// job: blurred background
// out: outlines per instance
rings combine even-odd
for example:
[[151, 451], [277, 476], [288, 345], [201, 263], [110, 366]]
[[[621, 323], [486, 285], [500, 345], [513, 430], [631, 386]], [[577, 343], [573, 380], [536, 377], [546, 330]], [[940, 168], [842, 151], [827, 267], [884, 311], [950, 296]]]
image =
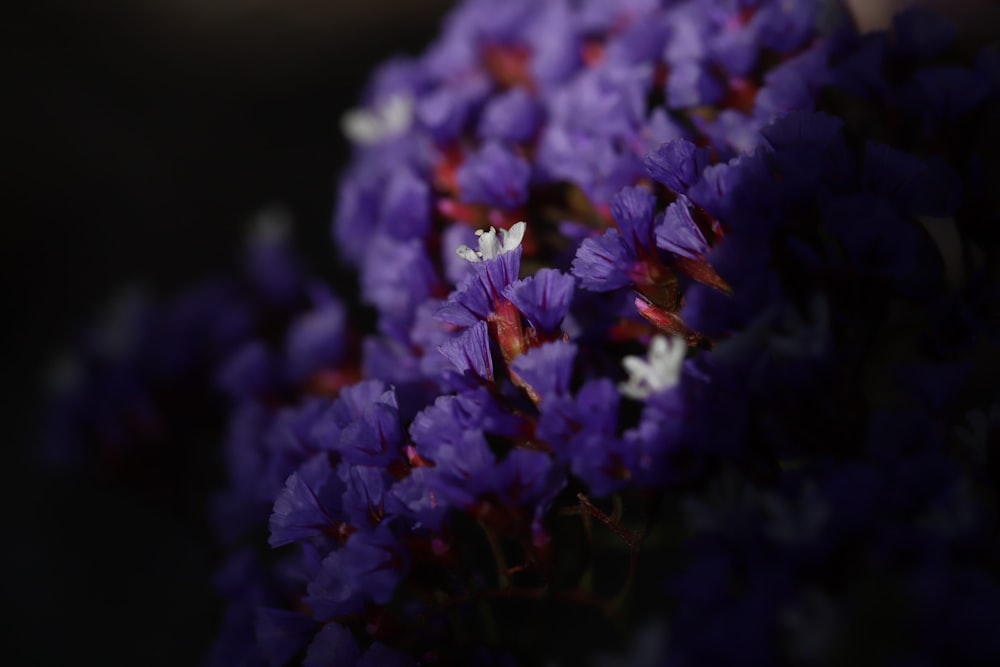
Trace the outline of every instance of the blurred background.
[[[5, 218], [0, 226], [0, 266], [4, 308], [4, 411], [9, 455], [0, 466], [4, 496], [2, 599], [10, 614], [1, 627], [6, 665], [59, 665], [82, 661], [108, 665], [197, 665], [213, 636], [220, 611], [207, 583], [214, 565], [194, 534], [165, 508], [143, 505], [92, 480], [56, 481], [33, 466], [40, 374], [46, 362], [123, 282], [140, 282], [163, 295], [220, 268], [234, 266], [247, 221], [263, 207], [279, 203], [292, 215], [299, 243], [314, 268], [332, 267], [335, 259], [328, 235], [336, 177], [347, 155], [338, 117], [354, 103], [371, 67], [395, 52], [418, 53], [434, 35], [448, 0], [39, 0], [6, 10], [2, 29], [4, 109], [3, 136]], [[921, 3], [953, 14], [969, 40], [980, 41], [995, 35], [1000, 4], [992, 0], [942, 1]], [[880, 26], [906, 0], [851, 0], [863, 27]]]
[[330, 275], [335, 258], [328, 234], [337, 173], [347, 154], [338, 119], [356, 100], [369, 70], [395, 52], [418, 53], [435, 32], [448, 0], [44, 0], [19, 4], [16, 15], [4, 17], [3, 97], [4, 210], [0, 246], [4, 313], [4, 408], [8, 456], [0, 465], [5, 517], [0, 591], [7, 619], [0, 627], [2, 662], [9, 665], [197, 665], [215, 634], [221, 610], [209, 586], [214, 562], [196, 535], [170, 508], [136, 501], [133, 496], [95, 480], [54, 478], [37, 467], [40, 376], [46, 364], [124, 283], [143, 283], [156, 295], [167, 295], [213, 272], [235, 268], [246, 225], [258, 210], [277, 203], [291, 213], [300, 248], [320, 274]]

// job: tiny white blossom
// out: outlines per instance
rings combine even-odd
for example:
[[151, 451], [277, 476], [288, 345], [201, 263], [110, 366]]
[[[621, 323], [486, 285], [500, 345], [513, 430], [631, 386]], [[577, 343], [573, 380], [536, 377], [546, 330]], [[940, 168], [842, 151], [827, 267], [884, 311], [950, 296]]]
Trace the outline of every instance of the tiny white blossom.
[[682, 338], [676, 337], [669, 339], [663, 336], [657, 335], [652, 339], [646, 360], [636, 356], [626, 356], [622, 363], [629, 376], [627, 381], [619, 384], [619, 389], [622, 394], [633, 399], [644, 400], [652, 394], [672, 387], [678, 384], [688, 346]]
[[514, 251], [522, 242], [526, 227], [526, 223], [522, 221], [514, 224], [509, 230], [500, 229], [499, 236], [497, 231], [493, 226], [488, 230], [477, 230], [479, 250], [477, 251], [463, 244], [456, 249], [457, 255], [470, 262], [478, 262], [483, 260], [492, 259], [504, 253]]
[[356, 144], [371, 145], [404, 133], [411, 126], [413, 114], [413, 101], [409, 96], [400, 94], [390, 97], [373, 110], [361, 108], [347, 111], [341, 119], [341, 127], [345, 136]]

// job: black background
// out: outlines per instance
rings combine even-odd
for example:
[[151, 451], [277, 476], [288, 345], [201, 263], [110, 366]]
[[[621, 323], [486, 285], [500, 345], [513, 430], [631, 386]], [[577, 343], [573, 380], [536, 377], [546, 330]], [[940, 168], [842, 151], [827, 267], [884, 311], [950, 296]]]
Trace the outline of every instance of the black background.
[[320, 274], [336, 262], [329, 235], [335, 178], [347, 155], [338, 119], [354, 103], [371, 67], [395, 52], [418, 53], [437, 30], [446, 0], [284, 0], [99, 0], [86, 3], [48, 0], [4, 11], [2, 74], [3, 202], [0, 248], [3, 298], [3, 430], [0, 597], [3, 607], [1, 659], [7, 665], [198, 665], [216, 631], [221, 611], [208, 583], [215, 564], [200, 538], [171, 508], [144, 502], [93, 479], [54, 477], [37, 465], [40, 377], [47, 362], [123, 283], [142, 283], [155, 294], [168, 294], [216, 270], [234, 266], [247, 222], [260, 208], [279, 203], [291, 212], [300, 246]]

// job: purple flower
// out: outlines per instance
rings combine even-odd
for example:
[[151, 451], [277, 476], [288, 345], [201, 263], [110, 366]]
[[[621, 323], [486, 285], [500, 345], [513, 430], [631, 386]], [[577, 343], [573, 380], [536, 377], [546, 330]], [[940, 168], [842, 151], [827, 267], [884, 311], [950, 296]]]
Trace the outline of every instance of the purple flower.
[[463, 130], [466, 123], [488, 92], [488, 80], [484, 77], [468, 78], [463, 84], [452, 87], [443, 86], [419, 99], [416, 106], [416, 116], [421, 126], [438, 142], [443, 143], [456, 139]]
[[264, 344], [258, 341], [246, 343], [235, 351], [226, 361], [217, 373], [216, 384], [233, 400], [249, 399], [259, 396], [274, 388], [276, 384], [277, 363]]
[[575, 284], [573, 277], [554, 269], [540, 269], [536, 274], [514, 282], [504, 290], [504, 294], [521, 312], [535, 329], [548, 334], [552, 334], [557, 332], [570, 307], [574, 292]]
[[568, 394], [573, 365], [577, 350], [576, 345], [563, 341], [554, 341], [532, 349], [516, 358], [511, 367], [543, 400], [550, 395], [561, 396]]
[[303, 661], [303, 667], [326, 667], [330, 665], [342, 665], [346, 667], [353, 667], [357, 665], [361, 655], [361, 651], [351, 632], [337, 623], [333, 622], [325, 624], [315, 637], [309, 646]]
[[385, 520], [400, 513], [403, 508], [391, 491], [395, 480], [384, 467], [361, 466], [341, 464], [339, 474], [346, 486], [342, 498], [343, 511], [351, 526], [359, 530], [368, 531], [374, 530]]
[[541, 105], [525, 89], [518, 87], [510, 90], [492, 99], [485, 107], [479, 122], [477, 133], [481, 139], [488, 141], [519, 143], [525, 143], [532, 139], [541, 125], [544, 115]]
[[488, 490], [510, 507], [531, 509], [534, 516], [538, 517], [542, 515], [551, 501], [565, 484], [565, 477], [560, 468], [554, 465], [551, 457], [546, 453], [522, 449], [514, 449], [485, 478]]
[[292, 252], [290, 224], [286, 215], [280, 211], [269, 211], [262, 214], [248, 240], [244, 260], [246, 273], [252, 285], [266, 301], [276, 304], [287, 304], [293, 301], [301, 292], [304, 279], [300, 263]]
[[961, 199], [961, 183], [948, 165], [937, 162], [925, 163], [913, 155], [884, 144], [867, 143], [861, 182], [868, 189], [893, 201], [900, 209], [923, 215], [948, 215], [956, 211]]
[[489, 347], [489, 337], [486, 322], [479, 321], [456, 337], [450, 339], [438, 347], [438, 351], [449, 360], [460, 373], [470, 372], [474, 376], [489, 382], [493, 382], [493, 362]]
[[469, 155], [458, 169], [457, 178], [462, 200], [471, 203], [478, 203], [505, 209], [515, 209], [525, 202], [531, 167], [524, 159], [497, 142], [488, 142], [476, 152]]
[[311, 374], [339, 363], [344, 357], [347, 331], [346, 313], [342, 303], [332, 299], [315, 310], [302, 316], [290, 326], [286, 341], [286, 367], [289, 378], [294, 382], [302, 382]]
[[623, 239], [637, 256], [652, 247], [652, 225], [656, 202], [655, 196], [647, 189], [643, 187], [625, 187], [612, 198], [610, 205], [611, 212]]
[[305, 649], [313, 640], [319, 628], [315, 620], [303, 613], [281, 609], [263, 608], [257, 610], [255, 629], [256, 639], [261, 652], [270, 664], [285, 664]]
[[479, 251], [463, 246], [458, 247], [457, 253], [471, 263], [472, 271], [465, 277], [438, 312], [438, 318], [460, 326], [470, 326], [479, 320], [487, 320], [499, 303], [507, 301], [503, 294], [505, 289], [518, 278], [522, 250], [520, 244], [525, 231], [525, 222], [515, 223], [509, 230], [501, 230], [499, 234], [493, 229], [479, 233]]
[[[398, 406], [394, 391], [390, 389], [381, 394], [378, 398], [361, 407], [356, 417], [342, 427], [336, 447], [346, 463], [356, 465], [386, 465], [400, 458], [401, 454], [400, 448], [402, 437]], [[333, 409], [342, 404], [339, 400]]]
[[428, 183], [411, 169], [405, 166], [393, 171], [385, 188], [380, 210], [380, 230], [383, 234], [399, 239], [424, 238], [430, 230], [431, 222], [431, 195]]
[[690, 203], [686, 197], [681, 195], [677, 200], [669, 205], [659, 224], [655, 227], [656, 246], [674, 253], [678, 255], [692, 259], [700, 259], [708, 252], [709, 247], [698, 225], [693, 220], [690, 210]]
[[672, 66], [666, 85], [667, 102], [670, 108], [688, 108], [713, 104], [719, 101], [725, 94], [725, 89], [723, 85], [709, 69], [703, 63], [692, 61], [683, 61]]
[[819, 4], [811, 0], [782, 0], [774, 2], [769, 2], [754, 15], [753, 22], [758, 27], [758, 38], [761, 46], [783, 53], [791, 52], [803, 46], [806, 41], [814, 36], [815, 27], [819, 12]]
[[988, 99], [994, 86], [980, 73], [964, 67], [941, 66], [918, 70], [901, 93], [902, 101], [908, 111], [929, 126], [943, 126], [956, 122]]
[[629, 271], [637, 259], [616, 229], [608, 229], [602, 236], [585, 239], [581, 244], [572, 263], [572, 274], [580, 279], [582, 288], [595, 291], [609, 291], [633, 284]]
[[381, 317], [380, 324], [390, 335], [406, 338], [404, 332], [408, 328], [416, 308], [433, 293], [439, 282], [421, 241], [416, 238], [402, 242], [379, 234], [369, 246], [361, 274], [362, 298], [378, 309]]
[[702, 172], [710, 162], [710, 150], [706, 148], [699, 148], [686, 139], [678, 139], [661, 145], [657, 150], [647, 155], [644, 162], [647, 173], [652, 177], [678, 194], [685, 194], [691, 186], [699, 180]]
[[277, 497], [269, 522], [270, 537], [269, 542], [273, 548], [334, 532], [342, 517], [341, 500], [345, 487], [332, 468], [325, 453], [313, 457], [289, 477], [282, 492]]
[[387, 604], [391, 599], [397, 586], [409, 567], [409, 558], [387, 522], [382, 522], [374, 532], [354, 532], [342, 548], [332, 551], [322, 562], [321, 570], [308, 587], [308, 595], [305, 600], [313, 611], [314, 617], [320, 620], [328, 620], [338, 615], [360, 612], [369, 600], [377, 604]]

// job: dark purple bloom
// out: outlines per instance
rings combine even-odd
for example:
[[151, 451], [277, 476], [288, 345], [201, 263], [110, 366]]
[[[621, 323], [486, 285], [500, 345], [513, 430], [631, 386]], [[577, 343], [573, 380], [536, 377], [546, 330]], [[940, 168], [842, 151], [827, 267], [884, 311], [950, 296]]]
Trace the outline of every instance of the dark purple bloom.
[[484, 204], [504, 209], [514, 209], [524, 203], [527, 197], [527, 191], [531, 168], [528, 162], [498, 142], [488, 142], [476, 152], [468, 155], [458, 170], [457, 177], [461, 199], [466, 202]]
[[545, 333], [553, 333], [557, 332], [570, 307], [574, 292], [575, 282], [573, 277], [554, 269], [540, 269], [536, 274], [514, 282], [505, 289], [504, 294], [524, 315], [533, 327]]
[[414, 530], [425, 529], [436, 531], [440, 530], [446, 515], [451, 507], [431, 489], [431, 485], [439, 473], [436, 468], [420, 467], [412, 470], [408, 476], [394, 485], [391, 490], [396, 502], [401, 506], [400, 514], [412, 521]]
[[331, 299], [315, 310], [300, 317], [290, 326], [286, 342], [286, 360], [288, 377], [294, 382], [300, 382], [308, 378], [310, 374], [335, 365], [342, 360], [345, 350], [347, 332], [346, 312], [341, 302]]
[[754, 115], [765, 124], [773, 120], [776, 116], [794, 111], [807, 111], [815, 109], [817, 93], [830, 79], [826, 54], [819, 50], [810, 50], [789, 60], [769, 71], [765, 77], [765, 85], [759, 90], [755, 100]]
[[245, 344], [235, 351], [226, 361], [217, 373], [216, 383], [231, 399], [240, 400], [258, 397], [276, 386], [277, 363], [264, 344], [258, 341]]
[[577, 349], [575, 345], [564, 341], [555, 341], [530, 350], [519, 356], [512, 362], [512, 368], [543, 400], [550, 395], [561, 396], [568, 394], [570, 381]]
[[488, 91], [488, 82], [484, 77], [468, 78], [465, 83], [453, 87], [443, 86], [420, 98], [416, 106], [416, 116], [423, 128], [437, 141], [443, 143], [456, 139], [463, 130], [475, 107], [485, 96]]
[[888, 39], [885, 33], [874, 33], [860, 38], [855, 46], [839, 59], [831, 74], [831, 82], [839, 89], [864, 97], [871, 95], [881, 96], [888, 93], [890, 87], [884, 75], [884, 65], [888, 48]]
[[360, 530], [374, 530], [384, 520], [399, 513], [402, 507], [390, 492], [395, 480], [384, 467], [354, 466], [342, 464], [339, 473], [346, 485], [342, 499], [343, 511], [351, 526]]
[[708, 138], [709, 142], [722, 160], [749, 153], [756, 149], [760, 143], [760, 130], [770, 120], [772, 113], [760, 114], [764, 119], [732, 109], [724, 109], [711, 122], [699, 116], [694, 116], [693, 121], [698, 130]]
[[691, 216], [690, 203], [685, 196], [681, 195], [677, 200], [669, 205], [655, 230], [656, 246], [681, 256], [693, 259], [700, 259], [706, 254], [709, 248], [706, 240], [700, 229]]
[[753, 22], [758, 28], [758, 38], [761, 46], [783, 53], [794, 51], [815, 35], [815, 27], [819, 13], [819, 4], [811, 0], [782, 0], [768, 3], [754, 15]]
[[610, 493], [624, 485], [634, 465], [635, 454], [617, 435], [620, 393], [611, 380], [601, 379], [586, 382], [573, 397], [552, 394], [542, 402], [536, 435], [554, 449], [559, 460], [568, 462], [575, 476], [587, 483], [593, 493], [600, 496]]
[[631, 65], [657, 61], [661, 55], [667, 39], [667, 27], [663, 21], [653, 20], [640, 20], [635, 22], [611, 40], [607, 47], [607, 59], [612, 62], [619, 62]]
[[376, 380], [365, 380], [342, 390], [324, 418], [315, 425], [311, 435], [323, 444], [323, 448], [329, 450], [335, 450], [345, 429], [362, 418], [372, 405], [378, 403], [386, 392], [386, 387], [383, 382]]
[[616, 229], [607, 229], [603, 235], [585, 239], [578, 249], [572, 264], [573, 275], [580, 279], [583, 288], [595, 291], [609, 291], [633, 284], [629, 271], [637, 259]]
[[625, 187], [613, 197], [610, 203], [610, 210], [623, 239], [637, 256], [644, 251], [652, 247], [652, 225], [656, 202], [655, 196], [645, 187]]
[[741, 77], [748, 75], [758, 63], [759, 45], [757, 41], [759, 25], [752, 22], [743, 26], [724, 29], [713, 37], [710, 41], [710, 59], [724, 70], [728, 75]]
[[332, 551], [322, 562], [322, 569], [308, 587], [308, 596], [305, 600], [318, 620], [328, 620], [337, 615], [360, 612], [368, 600], [381, 604], [388, 603], [409, 566], [407, 553], [393, 533], [388, 522], [382, 522], [375, 531], [353, 533], [342, 548]]
[[531, 55], [530, 70], [533, 81], [542, 92], [555, 90], [557, 86], [563, 84], [579, 71], [582, 63], [581, 52], [582, 35], [574, 24], [574, 11], [564, 3], [533, 3], [538, 11], [527, 27], [527, 38], [530, 44]]
[[960, 204], [962, 196], [962, 184], [952, 169], [944, 162], [932, 160], [926, 163], [915, 156], [893, 147], [882, 144], [867, 143], [861, 182], [866, 188], [889, 199], [901, 209], [919, 215], [932, 215], [941, 216], [953, 214]]
[[594, 434], [590, 432], [583, 432], [574, 440], [572, 452], [569, 458], [571, 471], [574, 476], [585, 483], [594, 497], [606, 497], [627, 486], [636, 466], [637, 453], [631, 445], [620, 437]]
[[393, 171], [384, 190], [380, 211], [380, 232], [397, 239], [424, 238], [430, 230], [431, 218], [431, 195], [428, 183], [411, 169], [405, 166]]
[[908, 112], [930, 126], [943, 126], [956, 122], [988, 99], [993, 89], [992, 83], [979, 72], [967, 68], [954, 66], [940, 66], [921, 69], [914, 74], [912, 79], [900, 93], [902, 101]]
[[269, 542], [273, 548], [325, 534], [330, 534], [336, 530], [342, 516], [341, 500], [345, 487], [331, 466], [325, 453], [312, 458], [289, 477], [282, 492], [277, 497], [269, 522], [270, 535]]
[[478, 134], [483, 140], [501, 142], [524, 143], [532, 139], [536, 134], [544, 116], [542, 108], [536, 99], [522, 87], [514, 88], [491, 100], [484, 109], [478, 125]]
[[270, 211], [262, 214], [256, 228], [248, 239], [245, 255], [245, 271], [252, 285], [266, 301], [275, 304], [290, 304], [301, 292], [305, 278], [300, 263], [292, 250], [290, 224], [282, 211]]
[[699, 180], [702, 172], [710, 162], [710, 150], [706, 148], [699, 148], [686, 139], [678, 139], [661, 145], [657, 150], [647, 155], [644, 162], [647, 173], [653, 178], [680, 195], [686, 193], [691, 186]]
[[402, 242], [379, 234], [370, 244], [361, 273], [361, 285], [363, 298], [378, 309], [381, 317], [380, 324], [389, 334], [405, 338], [404, 332], [408, 327], [416, 307], [429, 297], [439, 283], [437, 276], [420, 239], [413, 238]]
[[451, 361], [455, 368], [461, 373], [471, 372], [475, 376], [489, 382], [493, 382], [493, 362], [489, 347], [489, 337], [487, 325], [484, 321], [479, 321], [457, 336], [450, 339], [438, 347], [439, 352]]
[[481, 270], [471, 270], [461, 281], [449, 296], [447, 301], [441, 305], [435, 314], [441, 321], [460, 326], [470, 327], [481, 321], [487, 321], [494, 308], [494, 301], [488, 289], [483, 283]]
[[499, 236], [494, 229], [479, 234], [479, 251], [463, 246], [458, 249], [459, 254], [470, 262], [472, 271], [465, 277], [438, 312], [438, 316], [441, 320], [461, 326], [470, 326], [479, 320], [486, 320], [498, 304], [507, 300], [503, 295], [505, 289], [518, 278], [522, 249], [520, 244], [524, 234], [525, 222], [514, 223], [510, 230], [501, 230]]
[[784, 116], [764, 128], [760, 131], [772, 151], [772, 158], [788, 193], [788, 200], [801, 196], [805, 200], [815, 196], [818, 189], [834, 192], [845, 190], [856, 186], [856, 166], [841, 133], [843, 122], [838, 118], [821, 113], [796, 111]]
[[346, 463], [356, 465], [386, 465], [401, 457], [400, 448], [402, 437], [398, 405], [394, 390], [389, 389], [367, 405], [362, 406], [356, 418], [343, 426], [336, 447]]
[[475, 482], [488, 485], [487, 490], [512, 507], [532, 509], [535, 516], [540, 516], [554, 497], [565, 484], [565, 477], [560, 467], [554, 465], [551, 457], [547, 453], [523, 449], [514, 449], [488, 475]]
[[421, 454], [430, 458], [438, 463], [438, 467], [453, 465], [464, 474], [493, 460], [492, 455], [484, 441], [479, 445], [482, 438], [480, 416], [474, 406], [460, 400], [459, 396], [441, 396], [429, 407], [420, 412], [413, 421], [410, 428], [410, 435]]
[[327, 667], [334, 665], [349, 667], [356, 667], [361, 655], [361, 651], [351, 632], [337, 623], [332, 622], [324, 625], [316, 635], [309, 647], [303, 662], [303, 667]]
[[262, 608], [257, 610], [255, 630], [257, 644], [270, 665], [283, 665], [302, 652], [311, 643], [319, 628], [318, 624], [308, 615], [298, 612], [282, 609]]
[[692, 61], [683, 61], [672, 66], [666, 85], [666, 91], [667, 103], [670, 108], [688, 108], [715, 104], [725, 95], [725, 87], [704, 63]]
[[909, 223], [884, 199], [870, 195], [861, 194], [838, 199], [830, 203], [825, 213], [828, 228], [843, 244], [852, 269], [859, 274], [886, 279], [900, 287], [912, 278], [917, 266], [918, 255], [914, 250], [923, 240], [914, 227]]
[[702, 172], [702, 178], [686, 192], [689, 199], [704, 209], [728, 230], [745, 231], [748, 235], [766, 238], [782, 218], [782, 206], [784, 193], [772, 170], [769, 152], [760, 147], [750, 153], [741, 155], [725, 163], [711, 165]]
[[349, 174], [341, 181], [337, 195], [332, 233], [341, 259], [356, 267], [362, 261], [371, 238], [377, 232], [378, 214], [382, 193], [378, 184], [363, 171], [356, 171]]

